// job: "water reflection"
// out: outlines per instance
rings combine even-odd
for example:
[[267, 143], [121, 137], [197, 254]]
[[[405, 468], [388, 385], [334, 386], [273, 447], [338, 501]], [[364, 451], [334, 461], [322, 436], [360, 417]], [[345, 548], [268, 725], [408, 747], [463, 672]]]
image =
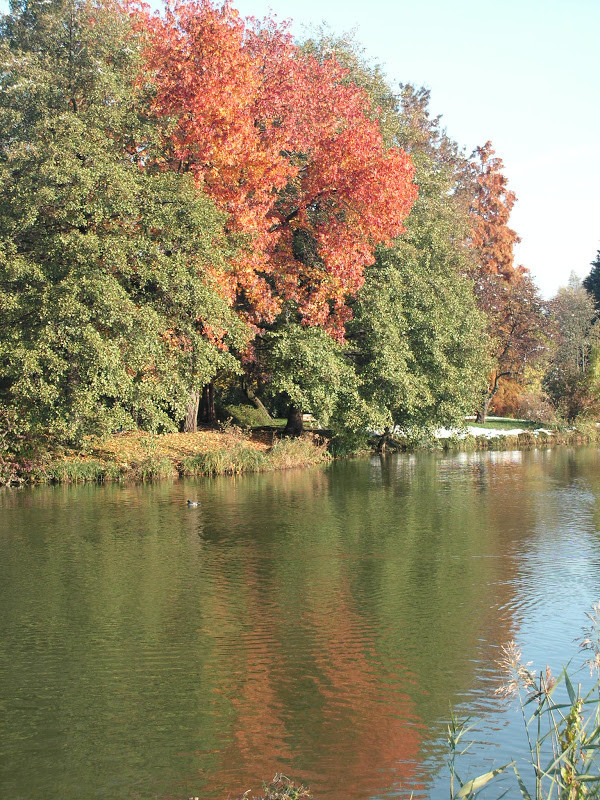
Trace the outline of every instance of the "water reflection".
[[[451, 705], [483, 717], [482, 738], [498, 744], [474, 750], [472, 769], [500, 761], [514, 743], [511, 716], [490, 693], [500, 678], [495, 665], [499, 646], [516, 637], [529, 658], [560, 665], [570, 657], [572, 640], [589, 606], [600, 596], [600, 549], [598, 539], [600, 473], [597, 449], [406, 456], [334, 463], [328, 468], [278, 474], [138, 486], [55, 488], [0, 493], [0, 781], [4, 796], [15, 798], [113, 797], [216, 798], [254, 788], [278, 770], [307, 781], [320, 798], [350, 800], [405, 792], [436, 797], [448, 794], [440, 771], [445, 759], [444, 731]], [[186, 498], [198, 498], [200, 508], [187, 508]]]

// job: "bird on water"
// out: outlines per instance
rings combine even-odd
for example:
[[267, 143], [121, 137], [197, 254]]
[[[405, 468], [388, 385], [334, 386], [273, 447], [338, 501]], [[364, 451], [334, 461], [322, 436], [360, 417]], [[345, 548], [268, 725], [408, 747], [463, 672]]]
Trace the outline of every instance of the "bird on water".
[[198, 507], [200, 506], [200, 502], [198, 501], [193, 501], [189, 499], [187, 501], [187, 505], [190, 507]]

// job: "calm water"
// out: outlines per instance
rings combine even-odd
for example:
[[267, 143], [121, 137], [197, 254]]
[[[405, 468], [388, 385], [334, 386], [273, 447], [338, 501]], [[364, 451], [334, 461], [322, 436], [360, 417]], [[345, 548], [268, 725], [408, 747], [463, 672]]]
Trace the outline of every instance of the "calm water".
[[[0, 491], [0, 796], [9, 800], [68, 800], [196, 797], [215, 800], [259, 786], [278, 770], [310, 784], [319, 799], [346, 800], [402, 796], [447, 797], [445, 729], [451, 707], [481, 719], [476, 737], [484, 743], [464, 759], [464, 772], [483, 771], [522, 751], [513, 710], [492, 694], [501, 679], [495, 664], [500, 646], [514, 638], [537, 666], [559, 666], [570, 658], [586, 612], [600, 596], [600, 450], [560, 449], [542, 452], [404, 456], [340, 462], [322, 469], [268, 475], [149, 485]], [[186, 497], [201, 500], [201, 508], [187, 508]]]

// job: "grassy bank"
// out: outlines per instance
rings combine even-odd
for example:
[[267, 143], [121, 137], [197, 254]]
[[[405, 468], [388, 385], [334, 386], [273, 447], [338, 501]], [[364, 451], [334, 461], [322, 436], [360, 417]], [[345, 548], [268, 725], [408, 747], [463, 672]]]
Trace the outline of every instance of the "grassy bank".
[[88, 439], [80, 450], [56, 449], [36, 458], [17, 462], [0, 459], [0, 484], [30, 484], [132, 481], [140, 482], [163, 478], [235, 474], [310, 466], [322, 463], [330, 458], [324, 444], [316, 437], [310, 435], [297, 439], [280, 439], [270, 432], [245, 433], [234, 427], [227, 427], [221, 430], [205, 430], [190, 434], [173, 434], [155, 435], [144, 433], [124, 433], [102, 440]]
[[390, 450], [402, 451], [435, 450], [448, 452], [461, 451], [467, 452], [542, 449], [559, 445], [576, 446], [595, 444], [600, 442], [600, 427], [594, 422], [582, 420], [569, 429], [546, 428], [531, 422], [503, 418], [460, 430], [444, 431], [443, 433], [430, 431], [414, 431], [394, 434]]
[[[451, 451], [520, 450], [554, 447], [559, 445], [578, 446], [600, 443], [600, 428], [594, 423], [581, 423], [568, 430], [533, 428], [517, 433], [503, 432], [502, 427], [507, 428], [505, 421], [503, 426], [495, 427], [494, 423], [489, 424], [488, 435], [476, 435], [468, 433], [462, 435], [456, 434], [444, 439], [438, 440], [437, 445], [440, 449]], [[497, 429], [497, 435], [490, 435]], [[518, 427], [512, 422], [513, 428]]]
[[[235, 425], [223, 425], [220, 430], [206, 429], [193, 434], [153, 434], [134, 432], [118, 434], [106, 439], [88, 438], [81, 449], [54, 448], [34, 457], [16, 461], [0, 455], [0, 485], [126, 481], [140, 482], [165, 478], [237, 474], [311, 466], [327, 461], [331, 456], [327, 449], [328, 437], [309, 431], [299, 439], [281, 438], [281, 431], [275, 426], [244, 431]], [[536, 427], [534, 423], [504, 419], [486, 422], [486, 432], [475, 435], [468, 431], [455, 431], [449, 436], [437, 437], [432, 433], [415, 432], [395, 435], [391, 451], [436, 450], [446, 452], [462, 451], [467, 452], [546, 448], [559, 445], [576, 446], [600, 443], [600, 426], [591, 422], [580, 423], [569, 430], [553, 430]], [[349, 455], [345, 450], [337, 451], [334, 443], [333, 453]], [[517, 433], [510, 432], [517, 428], [526, 428]]]

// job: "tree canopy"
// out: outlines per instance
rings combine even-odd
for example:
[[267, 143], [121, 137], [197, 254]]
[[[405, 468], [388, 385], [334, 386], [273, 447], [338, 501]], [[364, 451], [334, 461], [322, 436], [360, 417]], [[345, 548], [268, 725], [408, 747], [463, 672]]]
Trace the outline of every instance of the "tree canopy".
[[0, 24], [0, 316], [0, 421], [21, 439], [80, 440], [84, 435], [138, 427], [153, 431], [195, 428], [200, 394], [231, 391], [237, 375], [258, 402], [313, 413], [322, 422], [359, 437], [378, 427], [453, 424], [484, 401], [486, 408], [503, 375], [517, 381], [546, 348], [546, 312], [526, 269], [514, 266], [513, 247], [518, 238], [508, 221], [515, 199], [489, 142], [468, 158], [429, 111], [429, 92], [409, 85], [393, 86], [352, 40], [321, 32], [300, 44], [275, 20], [243, 20], [231, 5], [202, 0], [179, 0], [161, 14], [107, 0], [29, 0], [15, 3]]
[[182, 412], [192, 382], [206, 383], [225, 359], [236, 367], [220, 340], [242, 347], [248, 336], [214, 277], [219, 264], [224, 270], [232, 247], [224, 228], [224, 218], [211, 201], [194, 186], [191, 177], [148, 167], [158, 145], [158, 129], [143, 110], [144, 95], [129, 78], [140, 66], [139, 51], [131, 47], [132, 35], [127, 19], [113, 6], [34, 2], [4, 21], [0, 41], [3, 63], [0, 105], [0, 314], [4, 322], [0, 348], [0, 396], [3, 406], [18, 414], [26, 428], [73, 437], [88, 432], [140, 425], [150, 429], [173, 428]]

